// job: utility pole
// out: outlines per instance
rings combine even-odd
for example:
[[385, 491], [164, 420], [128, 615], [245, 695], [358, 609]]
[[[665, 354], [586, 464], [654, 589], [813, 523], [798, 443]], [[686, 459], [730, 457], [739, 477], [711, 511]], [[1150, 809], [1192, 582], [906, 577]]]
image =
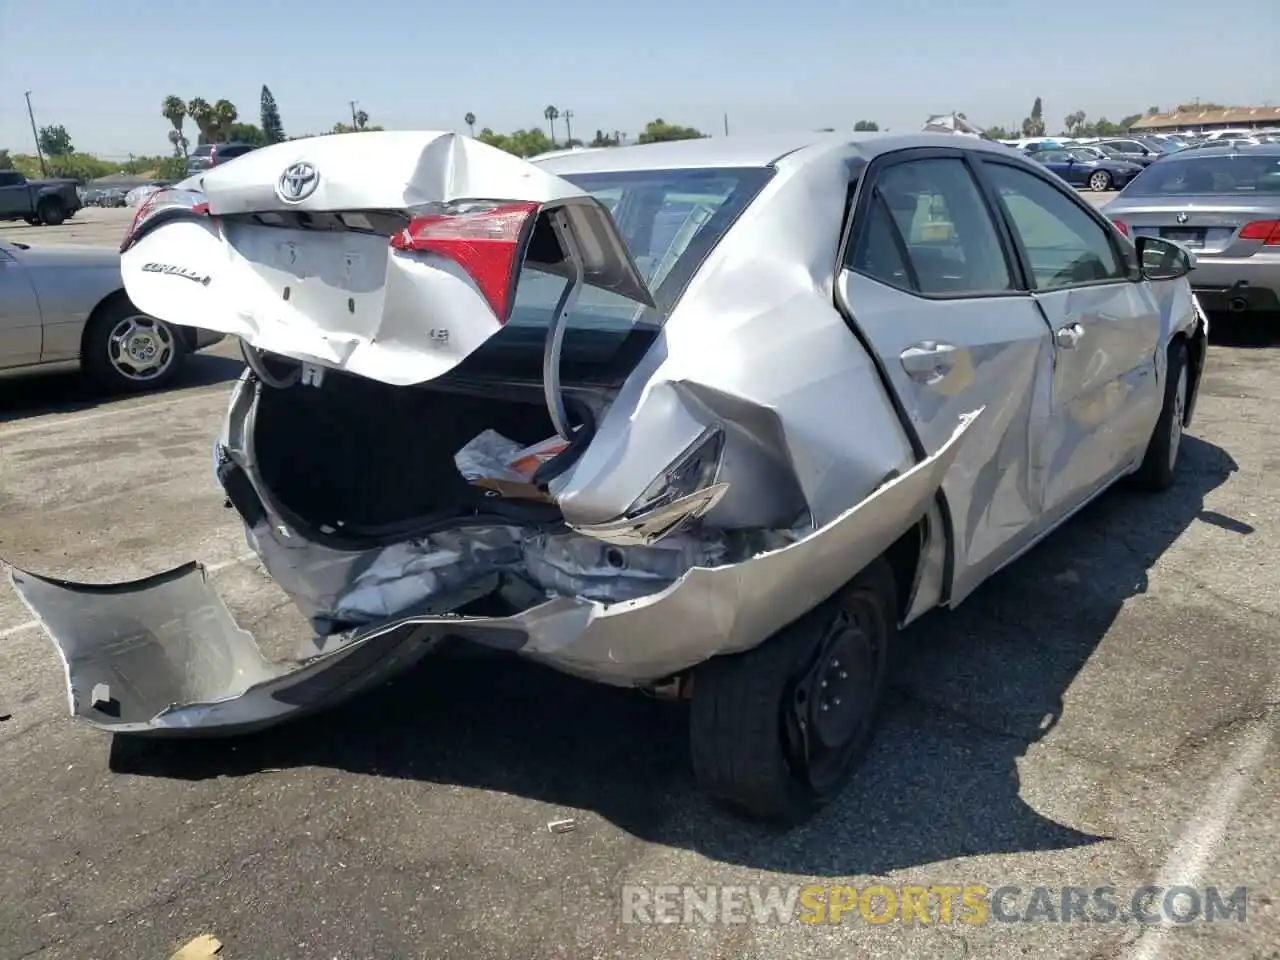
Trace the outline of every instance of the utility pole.
[[566, 130], [566, 145], [571, 146], [572, 137], [571, 122], [574, 115], [572, 110], [567, 109], [563, 112], [562, 116], [565, 122]]
[[723, 116], [723, 125], [724, 135], [727, 136], [729, 135], [729, 128], [727, 112]]
[[41, 170], [42, 177], [48, 178], [46, 165], [42, 150], [40, 145], [38, 132], [34, 118], [31, 102], [31, 91], [27, 90], [25, 95], [32, 132]]
[[356, 108], [358, 101], [352, 99], [349, 103], [351, 109], [352, 125], [353, 128], [358, 128], [357, 113]]

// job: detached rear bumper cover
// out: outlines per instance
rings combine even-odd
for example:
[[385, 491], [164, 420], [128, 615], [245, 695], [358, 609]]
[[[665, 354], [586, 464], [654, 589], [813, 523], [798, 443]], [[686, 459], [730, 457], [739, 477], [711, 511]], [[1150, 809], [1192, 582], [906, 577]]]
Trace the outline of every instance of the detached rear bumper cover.
[[611, 606], [575, 598], [557, 598], [510, 617], [419, 616], [400, 619], [324, 640], [321, 653], [291, 666], [265, 660], [252, 636], [238, 627], [197, 563], [138, 581], [111, 585], [74, 584], [11, 569], [14, 587], [51, 636], [64, 662], [72, 715], [112, 732], [184, 735], [241, 733], [338, 702], [401, 671], [449, 635], [513, 651], [571, 673], [612, 684], [629, 685], [660, 679], [711, 657], [747, 649], [823, 600], [925, 514], [978, 411], [964, 418], [945, 447], [805, 539], [744, 562], [716, 568], [695, 568], [661, 593]]

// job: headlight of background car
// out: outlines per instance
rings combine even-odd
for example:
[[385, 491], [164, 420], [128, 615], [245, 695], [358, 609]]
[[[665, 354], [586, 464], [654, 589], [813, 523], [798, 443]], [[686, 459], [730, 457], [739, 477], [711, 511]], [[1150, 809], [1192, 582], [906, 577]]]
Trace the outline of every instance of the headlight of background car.
[[708, 428], [648, 486], [622, 517], [608, 522], [576, 527], [580, 532], [617, 545], [650, 545], [704, 515], [717, 504], [729, 487], [718, 481], [725, 440], [725, 430], [718, 424]]

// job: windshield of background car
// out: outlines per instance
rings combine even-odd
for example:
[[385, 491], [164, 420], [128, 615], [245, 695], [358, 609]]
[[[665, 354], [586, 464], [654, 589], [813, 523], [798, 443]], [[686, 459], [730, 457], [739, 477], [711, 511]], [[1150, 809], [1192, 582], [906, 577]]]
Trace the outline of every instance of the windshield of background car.
[[193, 157], [209, 157], [212, 153], [213, 148], [212, 144], [201, 144], [191, 151], [190, 156]]
[[1077, 148], [1069, 151], [1070, 155], [1075, 158], [1082, 161], [1091, 162], [1102, 158], [1102, 155], [1086, 148]]
[[1142, 196], [1146, 197], [1213, 194], [1234, 195], [1262, 193], [1271, 194], [1280, 202], [1280, 155], [1262, 156], [1237, 154], [1221, 156], [1172, 156], [1150, 167], [1125, 190], [1126, 196]]
[[[608, 290], [584, 286], [567, 320], [562, 356], [564, 381], [614, 381], [624, 376], [655, 337], [666, 316], [699, 266], [771, 177], [773, 168], [710, 168], [568, 174], [563, 177], [598, 199], [608, 208], [658, 306], [649, 309]], [[465, 365], [488, 377], [499, 368], [512, 377], [539, 376], [545, 336], [566, 281], [528, 266], [520, 273], [511, 316], [504, 328], [471, 356]]]

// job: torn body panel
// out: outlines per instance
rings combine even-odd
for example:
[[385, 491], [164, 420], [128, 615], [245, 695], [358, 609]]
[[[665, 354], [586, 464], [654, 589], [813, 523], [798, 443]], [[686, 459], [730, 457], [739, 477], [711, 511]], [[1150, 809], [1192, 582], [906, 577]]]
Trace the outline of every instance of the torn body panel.
[[311, 640], [291, 667], [266, 661], [249, 635], [238, 628], [197, 564], [141, 581], [105, 586], [73, 584], [11, 570], [13, 586], [51, 635], [65, 663], [72, 714], [99, 727], [121, 733], [231, 734], [277, 723], [297, 713], [330, 705], [416, 661], [447, 635], [518, 653], [572, 674], [620, 686], [652, 683], [713, 656], [747, 649], [825, 599], [925, 515], [975, 421], [982, 418], [981, 410], [964, 416], [948, 442], [918, 465], [883, 484], [869, 497], [796, 542], [737, 563], [691, 569], [662, 591], [612, 605], [577, 597], [556, 597], [511, 616], [418, 615], [392, 619], [367, 628]]

